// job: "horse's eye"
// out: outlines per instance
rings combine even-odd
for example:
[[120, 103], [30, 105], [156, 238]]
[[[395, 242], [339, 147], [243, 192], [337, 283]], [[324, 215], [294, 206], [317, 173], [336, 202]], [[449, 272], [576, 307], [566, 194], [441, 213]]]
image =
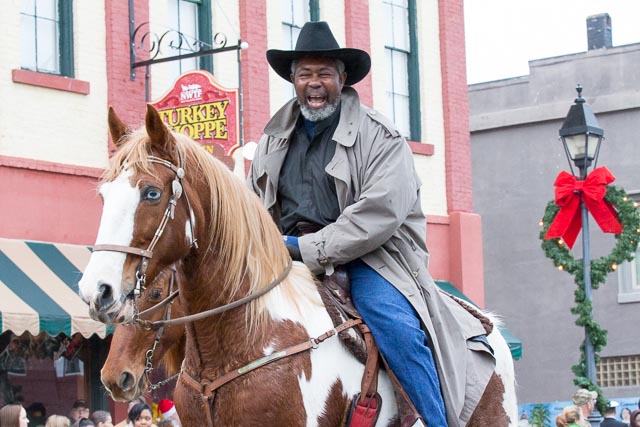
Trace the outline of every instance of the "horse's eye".
[[158, 288], [153, 288], [150, 293], [149, 298], [149, 300], [156, 300], [161, 298], [162, 296], [162, 290]]
[[161, 190], [157, 188], [153, 187], [148, 187], [150, 188], [146, 188], [143, 192], [143, 198], [144, 200], [153, 201], [157, 201], [161, 198], [162, 194]]

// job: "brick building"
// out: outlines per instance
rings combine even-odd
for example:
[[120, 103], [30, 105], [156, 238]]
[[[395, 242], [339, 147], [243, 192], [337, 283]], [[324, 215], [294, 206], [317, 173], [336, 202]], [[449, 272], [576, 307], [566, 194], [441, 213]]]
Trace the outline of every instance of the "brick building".
[[[209, 70], [224, 87], [241, 87], [244, 142], [257, 141], [268, 118], [293, 94], [290, 86], [270, 70], [265, 58], [266, 49], [292, 47], [305, 20], [327, 20], [341, 45], [366, 49], [372, 56], [371, 75], [356, 85], [363, 102], [392, 118], [407, 138], [423, 183], [423, 206], [428, 224], [427, 242], [432, 254], [430, 271], [437, 280], [449, 282], [479, 305], [484, 306], [482, 237], [480, 217], [472, 211], [471, 160], [465, 68], [463, 0], [369, 0], [160, 0], [118, 0], [99, 2], [52, 0], [48, 2], [12, 0], [3, 6], [0, 25], [7, 30], [0, 35], [4, 71], [0, 77], [0, 171], [2, 209], [0, 215], [0, 259], [16, 274], [0, 273], [0, 294], [7, 294], [29, 313], [31, 324], [17, 323], [24, 312], [1, 301], [2, 332], [78, 336], [86, 351], [78, 353], [84, 363], [84, 374], [73, 384], [73, 395], [91, 400], [93, 410], [110, 406], [99, 386], [99, 367], [107, 349], [109, 329], [88, 319], [85, 306], [74, 295], [48, 301], [55, 292], [45, 286], [43, 276], [32, 272], [36, 263], [42, 270], [54, 270], [51, 251], [65, 259], [77, 257], [67, 268], [81, 270], [97, 231], [102, 206], [94, 190], [110, 151], [106, 119], [108, 106], [112, 104], [124, 121], [135, 126], [142, 123], [146, 102], [160, 98], [182, 72], [196, 68]], [[216, 47], [224, 35], [228, 47], [240, 41], [248, 43], [248, 49], [231, 51], [132, 69], [133, 62], [188, 53], [194, 47], [177, 43], [177, 30], [203, 49]], [[80, 324], [66, 329], [46, 323], [26, 291], [14, 280], [16, 275], [25, 276], [31, 287], [69, 323]], [[164, 45], [159, 53], [129, 49], [139, 35], [147, 32], [151, 35], [142, 45], [149, 47], [165, 32], [175, 43]], [[25, 403], [50, 397], [52, 406], [61, 405], [62, 397], [25, 396]], [[75, 294], [78, 285], [71, 279], [59, 281], [58, 285]], [[39, 253], [35, 242], [46, 242]]]

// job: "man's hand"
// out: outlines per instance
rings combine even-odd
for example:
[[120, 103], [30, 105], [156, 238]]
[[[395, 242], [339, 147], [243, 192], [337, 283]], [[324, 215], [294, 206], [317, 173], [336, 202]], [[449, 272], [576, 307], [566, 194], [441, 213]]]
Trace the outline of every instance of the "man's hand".
[[291, 257], [295, 261], [302, 261], [302, 256], [298, 244], [298, 238], [294, 236], [283, 235], [283, 240], [288, 251]]

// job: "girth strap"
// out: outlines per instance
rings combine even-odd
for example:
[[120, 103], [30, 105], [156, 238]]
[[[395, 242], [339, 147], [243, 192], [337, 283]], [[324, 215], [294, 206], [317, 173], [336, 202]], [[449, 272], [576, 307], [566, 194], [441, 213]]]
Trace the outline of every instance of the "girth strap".
[[280, 359], [294, 355], [308, 350], [317, 348], [319, 344], [331, 337], [335, 336], [343, 331], [361, 324], [362, 319], [352, 319], [324, 333], [316, 338], [312, 338], [299, 344], [291, 346], [285, 349], [259, 359], [252, 362], [240, 368], [223, 375], [212, 381], [207, 379], [201, 379], [199, 382], [184, 370], [184, 363], [180, 373], [180, 378], [188, 385], [206, 398], [214, 396], [217, 389], [226, 384], [247, 373]]

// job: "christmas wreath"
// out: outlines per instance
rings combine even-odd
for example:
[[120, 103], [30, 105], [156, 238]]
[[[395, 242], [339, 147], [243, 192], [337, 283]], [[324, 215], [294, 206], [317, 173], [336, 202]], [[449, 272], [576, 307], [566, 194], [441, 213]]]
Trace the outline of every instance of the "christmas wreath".
[[[549, 239], [547, 235], [549, 228], [561, 209], [553, 200], [547, 204], [541, 224], [542, 228], [539, 236], [542, 241], [542, 248], [546, 256], [551, 259], [557, 268], [574, 276], [577, 286], [574, 293], [576, 306], [571, 308], [571, 312], [578, 316], [575, 324], [584, 328], [593, 345], [597, 364], [599, 360], [598, 353], [605, 347], [607, 340], [607, 331], [602, 329], [592, 316], [592, 306], [591, 301], [587, 300], [584, 288], [584, 278], [583, 263], [581, 259], [575, 259], [567, 244], [561, 237]], [[606, 279], [607, 274], [616, 270], [620, 263], [634, 259], [640, 236], [640, 214], [637, 209], [637, 203], [630, 198], [623, 189], [610, 185], [606, 185], [605, 202], [614, 209], [615, 214], [622, 227], [621, 233], [615, 235], [616, 243], [612, 250], [608, 255], [590, 261], [592, 289], [597, 289]], [[579, 363], [572, 367], [575, 376], [574, 382], [577, 386], [598, 391], [598, 397], [597, 407], [600, 411], [604, 411], [608, 403], [598, 386], [592, 383], [588, 377], [584, 349], [584, 344], [581, 348], [581, 357]]]

